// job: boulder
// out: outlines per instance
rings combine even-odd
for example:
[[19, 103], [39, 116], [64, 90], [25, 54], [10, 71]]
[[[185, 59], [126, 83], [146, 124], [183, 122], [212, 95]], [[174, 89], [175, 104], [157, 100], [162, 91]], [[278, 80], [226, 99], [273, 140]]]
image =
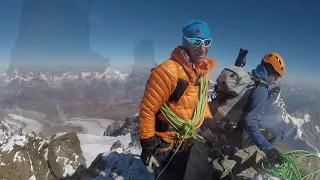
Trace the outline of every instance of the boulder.
[[81, 165], [82, 165], [86, 166], [85, 162], [85, 158], [83, 157], [82, 152], [80, 146], [80, 142], [76, 133], [75, 132], [71, 132], [61, 136], [51, 136], [50, 141], [48, 149], [48, 162], [50, 165], [50, 167], [54, 176], [59, 179], [69, 174], [69, 175], [73, 174], [76, 169]]

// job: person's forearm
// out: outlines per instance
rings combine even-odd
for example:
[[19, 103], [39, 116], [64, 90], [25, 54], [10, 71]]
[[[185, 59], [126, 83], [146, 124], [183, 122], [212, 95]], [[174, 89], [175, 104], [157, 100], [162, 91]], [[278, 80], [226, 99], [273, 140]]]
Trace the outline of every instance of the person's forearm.
[[259, 147], [258, 148], [265, 151], [265, 150], [269, 150], [273, 148], [272, 144], [268, 142], [264, 136], [262, 134], [259, 127], [258, 126], [257, 120], [250, 119], [246, 119], [245, 128], [245, 130], [255, 145]]

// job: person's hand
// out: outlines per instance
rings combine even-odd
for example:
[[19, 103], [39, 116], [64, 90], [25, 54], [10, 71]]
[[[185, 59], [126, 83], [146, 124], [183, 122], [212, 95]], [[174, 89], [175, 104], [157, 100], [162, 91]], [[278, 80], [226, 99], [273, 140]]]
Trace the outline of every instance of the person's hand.
[[207, 129], [212, 129], [216, 127], [217, 123], [218, 122], [211, 118], [205, 118], [200, 128], [201, 128], [202, 131], [205, 131]]
[[267, 156], [269, 162], [275, 164], [279, 164], [279, 165], [283, 164], [283, 159], [280, 152], [276, 149], [274, 148], [266, 152], [266, 156]]
[[141, 159], [145, 165], [147, 170], [151, 173], [153, 173], [153, 166], [158, 167], [160, 166], [160, 164], [156, 157], [153, 153], [153, 150], [149, 149], [150, 150], [143, 149], [141, 155]]

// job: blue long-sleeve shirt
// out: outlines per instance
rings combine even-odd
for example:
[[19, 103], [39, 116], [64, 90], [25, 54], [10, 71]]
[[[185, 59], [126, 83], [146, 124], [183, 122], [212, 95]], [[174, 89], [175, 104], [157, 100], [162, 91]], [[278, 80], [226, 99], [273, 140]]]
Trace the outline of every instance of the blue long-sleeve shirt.
[[260, 129], [258, 125], [258, 121], [260, 120], [264, 107], [265, 104], [268, 98], [268, 75], [266, 70], [262, 65], [258, 65], [256, 69], [253, 70], [253, 76], [262, 80], [266, 83], [267, 87], [263, 86], [259, 86], [252, 92], [250, 97], [248, 99], [247, 104], [245, 110], [245, 112], [247, 112], [244, 123], [244, 129], [248, 135], [255, 145], [257, 145], [259, 149], [264, 150], [269, 150], [273, 148], [272, 144], [268, 142], [264, 136], [261, 133]]

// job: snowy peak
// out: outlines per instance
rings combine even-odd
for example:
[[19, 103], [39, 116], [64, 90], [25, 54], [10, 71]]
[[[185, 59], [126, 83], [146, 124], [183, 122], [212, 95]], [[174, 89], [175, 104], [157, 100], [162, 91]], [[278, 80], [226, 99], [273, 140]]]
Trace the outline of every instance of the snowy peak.
[[283, 91], [278, 87], [275, 89], [270, 89], [270, 96], [267, 104], [265, 108], [265, 113], [262, 118], [261, 123], [266, 127], [275, 129], [278, 135], [277, 142], [280, 144], [286, 144], [294, 148], [307, 150], [316, 153], [320, 153], [316, 145], [318, 143], [309, 143], [310, 139], [307, 137], [309, 133], [306, 127], [311, 123], [309, 114], [304, 114], [300, 117], [295, 117], [289, 114], [286, 109], [286, 106], [283, 95]]
[[283, 96], [281, 94], [282, 91], [280, 89], [278, 92], [277, 90], [275, 104], [276, 104], [281, 108], [282, 112], [282, 120], [287, 123], [293, 123], [298, 129], [302, 128], [303, 124], [310, 122], [310, 116], [309, 114], [305, 114], [304, 113], [303, 118], [295, 117], [290, 116], [287, 112], [285, 107], [286, 107]]
[[56, 86], [62, 83], [68, 83], [71, 81], [82, 81], [86, 82], [97, 81], [109, 83], [116, 82], [125, 82], [128, 74], [122, 73], [118, 70], [109, 68], [106, 68], [105, 71], [99, 72], [100, 71], [95, 72], [91, 71], [77, 71], [75, 70], [67, 72], [62, 73], [48, 72], [30, 72], [20, 71], [15, 68], [2, 76], [0, 79], [1, 80], [9, 83], [9, 86], [15, 88], [20, 87], [38, 87]]
[[5, 77], [6, 75], [9, 80], [16, 79], [29, 80], [33, 78], [40, 78], [46, 81], [60, 80], [63, 79], [76, 79], [80, 76], [84, 78], [86, 77], [91, 78], [89, 77], [93, 77], [96, 79], [102, 79], [105, 75], [107, 79], [110, 78], [121, 78], [123, 81], [127, 75], [122, 73], [118, 70], [109, 68], [106, 68], [105, 71], [101, 72], [97, 71], [98, 72], [90, 71], [75, 71], [77, 70], [69, 71], [64, 73], [46, 72], [30, 72], [20, 71], [16, 68], [10, 71], [11, 72], [1, 74], [0, 77]]
[[116, 80], [125, 81], [127, 74], [126, 74], [121, 73], [119, 70], [108, 68], [106, 68], [104, 72], [97, 72], [87, 71], [83, 72], [71, 71], [63, 74], [62, 77], [59, 77], [59, 76], [55, 79], [65, 80], [69, 79], [69, 80], [73, 79], [86, 80], [95, 80], [114, 81], [118, 81]]
[[125, 81], [127, 76], [127, 74], [123, 74], [118, 70], [108, 68], [107, 67], [103, 73], [96, 73], [95, 79], [100, 79], [106, 81]]

